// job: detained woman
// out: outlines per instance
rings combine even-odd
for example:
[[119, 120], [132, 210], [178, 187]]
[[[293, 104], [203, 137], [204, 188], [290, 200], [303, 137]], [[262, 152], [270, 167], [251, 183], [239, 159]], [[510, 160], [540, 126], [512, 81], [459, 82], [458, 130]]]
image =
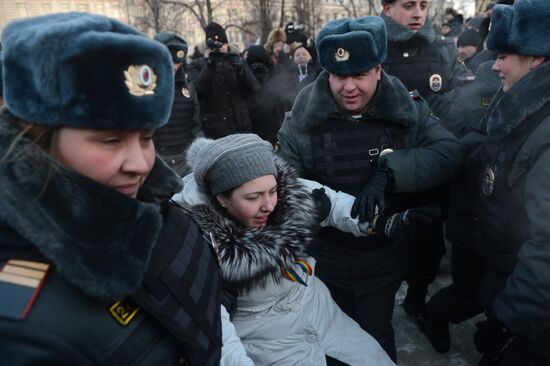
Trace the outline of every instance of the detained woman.
[[[307, 254], [319, 219], [311, 195], [294, 171], [281, 159], [275, 156], [269, 143], [252, 134], [236, 134], [216, 140], [198, 139], [190, 147], [187, 158], [193, 173], [184, 178], [184, 189], [174, 197], [197, 222], [218, 250], [225, 288], [236, 293], [237, 297], [232, 321], [248, 355], [256, 365], [326, 365], [325, 354], [352, 365], [390, 365], [394, 364], [378, 343], [334, 303], [327, 288], [315, 275], [315, 260]], [[329, 201], [328, 211], [334, 212]]]

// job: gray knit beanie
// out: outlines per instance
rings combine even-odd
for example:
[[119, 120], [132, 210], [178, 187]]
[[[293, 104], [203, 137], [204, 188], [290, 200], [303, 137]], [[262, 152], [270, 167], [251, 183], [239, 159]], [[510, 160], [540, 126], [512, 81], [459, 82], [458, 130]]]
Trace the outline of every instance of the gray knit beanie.
[[227, 191], [251, 180], [266, 175], [277, 175], [272, 145], [255, 134], [233, 134], [215, 140], [199, 137], [192, 143], [187, 152], [187, 162], [193, 171], [196, 183], [201, 189], [214, 195]]

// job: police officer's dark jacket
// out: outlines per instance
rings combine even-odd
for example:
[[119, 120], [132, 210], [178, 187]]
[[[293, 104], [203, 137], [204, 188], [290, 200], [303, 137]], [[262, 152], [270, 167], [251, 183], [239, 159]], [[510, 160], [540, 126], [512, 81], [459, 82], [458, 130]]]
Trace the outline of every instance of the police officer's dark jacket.
[[[392, 171], [394, 182], [393, 193], [416, 192], [433, 188], [452, 179], [461, 162], [461, 147], [455, 137], [440, 125], [438, 121], [432, 116], [426, 103], [418, 96], [412, 97], [400, 81], [382, 71], [382, 76], [368, 111], [357, 118], [346, 113], [339, 108], [331, 94], [327, 72], [321, 73], [317, 80], [302, 90], [296, 100], [291, 113], [287, 115], [278, 136], [280, 147], [280, 154], [305, 177], [313, 177], [315, 168], [315, 159], [313, 138], [329, 120], [342, 121], [342, 126], [347, 122], [367, 126], [377, 123], [378, 129], [393, 134], [388, 129], [397, 130], [400, 149], [379, 159], [380, 163]], [[369, 149], [383, 149], [384, 141], [381, 146], [365, 146], [367, 156]], [[386, 144], [392, 143], [386, 140]], [[374, 141], [375, 145], [380, 141]]]
[[479, 242], [482, 252], [487, 260], [488, 274], [481, 286], [482, 301], [494, 315], [510, 329], [525, 352], [535, 358], [550, 360], [550, 142], [550, 63], [546, 62], [530, 72], [505, 93], [499, 90], [481, 123], [482, 129], [487, 135], [486, 141], [473, 164], [477, 163], [476, 186], [481, 207], [478, 213], [479, 231], [483, 235]]
[[[167, 124], [155, 131], [154, 139], [156, 151], [163, 157], [166, 163], [174, 169], [185, 160], [185, 152], [193, 140], [197, 137], [202, 136], [199, 114], [199, 103], [196, 91], [193, 85], [187, 80], [181, 66], [175, 76], [175, 80], [174, 99], [170, 116]], [[186, 172], [176, 171], [181, 175]]]
[[[425, 98], [431, 106], [434, 93], [439, 95], [454, 89], [462, 79], [466, 79], [468, 72], [463, 64], [459, 62], [456, 47], [453, 42], [435, 34], [431, 21], [427, 19], [423, 27], [415, 33], [382, 13], [381, 17], [384, 19], [387, 28], [388, 44], [388, 55], [382, 66], [387, 73], [396, 77], [406, 86], [409, 91], [416, 90]], [[433, 110], [437, 114], [438, 110]]]
[[[377, 162], [390, 170], [394, 180], [393, 191], [387, 198], [387, 212], [395, 212], [414, 205], [418, 195], [409, 193], [429, 190], [451, 179], [460, 163], [461, 148], [457, 140], [432, 117], [426, 103], [418, 96], [413, 99], [400, 81], [382, 71], [382, 76], [368, 111], [360, 116], [351, 116], [340, 109], [332, 96], [327, 72], [323, 72], [314, 83], [304, 88], [298, 96], [291, 113], [285, 120], [279, 134], [280, 154], [306, 178], [316, 180], [335, 189], [357, 195], [366, 183]], [[369, 251], [372, 257], [380, 258], [384, 265], [384, 279], [370, 284], [367, 279], [355, 279], [354, 288], [367, 292], [373, 286], [378, 286], [402, 279], [405, 269], [403, 244], [391, 241], [379, 235], [360, 238], [328, 228], [321, 234], [321, 240], [326, 249], [357, 251]], [[380, 157], [380, 152], [389, 148], [396, 151]]]
[[[210, 247], [205, 244], [198, 229], [181, 210], [167, 201], [181, 186], [179, 178], [157, 158], [153, 170], [140, 190], [138, 199], [130, 198], [61, 166], [49, 155], [24, 138], [19, 140], [8, 160], [0, 163], [0, 307], [0, 352], [2, 365], [175, 365], [182, 362], [192, 365], [215, 365], [219, 363], [221, 348], [220, 298], [219, 270]], [[19, 129], [4, 121], [13, 118], [6, 109], [0, 116], [0, 156], [4, 157]]]

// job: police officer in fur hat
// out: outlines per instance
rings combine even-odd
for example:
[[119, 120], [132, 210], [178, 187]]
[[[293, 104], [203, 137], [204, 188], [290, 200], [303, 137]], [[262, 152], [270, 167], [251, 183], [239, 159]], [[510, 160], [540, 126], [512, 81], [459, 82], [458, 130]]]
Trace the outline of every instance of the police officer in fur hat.
[[550, 42], [546, 33], [550, 23], [550, 3], [545, 0], [516, 0], [513, 5], [496, 5], [493, 9], [487, 47], [499, 53], [493, 68], [502, 81], [502, 89], [497, 92], [490, 107], [480, 124], [485, 140], [474, 159], [472, 175], [480, 204], [477, 214], [477, 222], [483, 230], [479, 243], [487, 272], [480, 286], [480, 300], [486, 309], [486, 320], [479, 323], [474, 339], [476, 349], [484, 355], [483, 362], [493, 365], [547, 365], [550, 361], [550, 258], [549, 206], [550, 198], [550, 148], [548, 144], [550, 133], [550, 65], [547, 61], [550, 56]]
[[205, 27], [205, 38], [207, 47], [202, 58], [193, 61], [190, 66], [189, 78], [196, 88], [200, 104], [202, 129], [206, 137], [219, 138], [230, 134], [252, 131], [251, 120], [245, 99], [246, 95], [252, 94], [260, 89], [260, 86], [246, 63], [240, 55], [228, 45], [228, 40], [225, 30], [220, 24], [214, 22]]
[[195, 88], [187, 79], [185, 72], [186, 60], [188, 49], [187, 42], [177, 35], [171, 32], [163, 32], [156, 35], [154, 39], [164, 44], [170, 52], [174, 66], [175, 78], [174, 99], [170, 118], [167, 124], [156, 131], [154, 138], [155, 146], [158, 153], [169, 166], [181, 176], [186, 175], [189, 170], [185, 158], [185, 152], [190, 144], [195, 138], [203, 135], [200, 125], [199, 110], [199, 103]]
[[[344, 18], [327, 23], [318, 34], [316, 44], [321, 65], [325, 69], [314, 82], [304, 88], [298, 96], [291, 112], [287, 114], [279, 135], [280, 154], [306, 178], [310, 178], [330, 187], [357, 196], [351, 215], [372, 223], [375, 212], [391, 213], [415, 206], [416, 192], [426, 190], [450, 180], [459, 166], [461, 149], [458, 141], [433, 118], [427, 104], [415, 94], [411, 96], [402, 83], [382, 70], [381, 65], [386, 57], [386, 27], [381, 17], [368, 16], [356, 19]], [[392, 358], [396, 359], [393, 329], [391, 323], [395, 295], [407, 271], [407, 256], [412, 248], [408, 243], [375, 235], [360, 239], [335, 229], [323, 229], [319, 243], [314, 250], [318, 265], [318, 276], [327, 284], [336, 302], [367, 331], [376, 338]]]
[[[398, 78], [409, 91], [416, 90], [425, 98], [435, 115], [441, 118], [449, 107], [442, 95], [454, 89], [469, 74], [464, 65], [458, 62], [458, 54], [453, 41], [437, 35], [434, 31], [430, 18], [428, 18], [430, 0], [382, 0], [383, 10], [381, 16], [386, 24], [388, 35], [388, 56], [382, 65], [385, 72]], [[434, 224], [434, 226], [421, 235], [417, 247], [414, 269], [408, 281], [407, 294], [404, 303], [404, 310], [415, 319], [422, 314], [429, 284], [434, 280], [438, 270], [440, 260], [445, 250], [442, 225]], [[433, 194], [439, 196], [440, 201], [445, 202], [446, 198], [445, 188], [441, 187]]]
[[109, 18], [83, 13], [64, 13], [14, 21], [3, 29], [4, 94], [6, 105], [0, 112], [0, 294], [0, 352], [3, 365], [218, 365], [221, 357], [220, 273], [216, 258], [191, 219], [168, 199], [182, 187], [180, 177], [155, 156], [153, 132], [168, 121], [174, 95], [174, 68], [167, 48], [128, 26]]

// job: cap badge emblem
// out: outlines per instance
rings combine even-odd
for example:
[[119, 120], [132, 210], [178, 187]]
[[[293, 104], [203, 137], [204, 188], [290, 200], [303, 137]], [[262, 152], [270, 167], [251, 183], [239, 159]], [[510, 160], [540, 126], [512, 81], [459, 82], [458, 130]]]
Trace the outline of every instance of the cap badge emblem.
[[125, 83], [131, 95], [137, 96], [154, 95], [154, 90], [157, 85], [156, 83], [157, 77], [150, 66], [146, 65], [130, 65], [127, 70], [124, 71]]
[[191, 97], [190, 96], [190, 94], [189, 89], [188, 89], [184, 87], [184, 88], [181, 89], [182, 95], [186, 97], [187, 98]]
[[429, 83], [430, 89], [434, 92], [438, 92], [442, 89], [443, 85], [443, 81], [441, 75], [438, 74], [434, 74], [430, 76]]
[[335, 60], [338, 62], [348, 61], [349, 57], [350, 56], [348, 51], [342, 48], [338, 48], [335, 54]]
[[184, 58], [185, 53], [184, 52], [183, 50], [179, 50], [178, 52], [177, 50], [176, 56], [179, 58]]

